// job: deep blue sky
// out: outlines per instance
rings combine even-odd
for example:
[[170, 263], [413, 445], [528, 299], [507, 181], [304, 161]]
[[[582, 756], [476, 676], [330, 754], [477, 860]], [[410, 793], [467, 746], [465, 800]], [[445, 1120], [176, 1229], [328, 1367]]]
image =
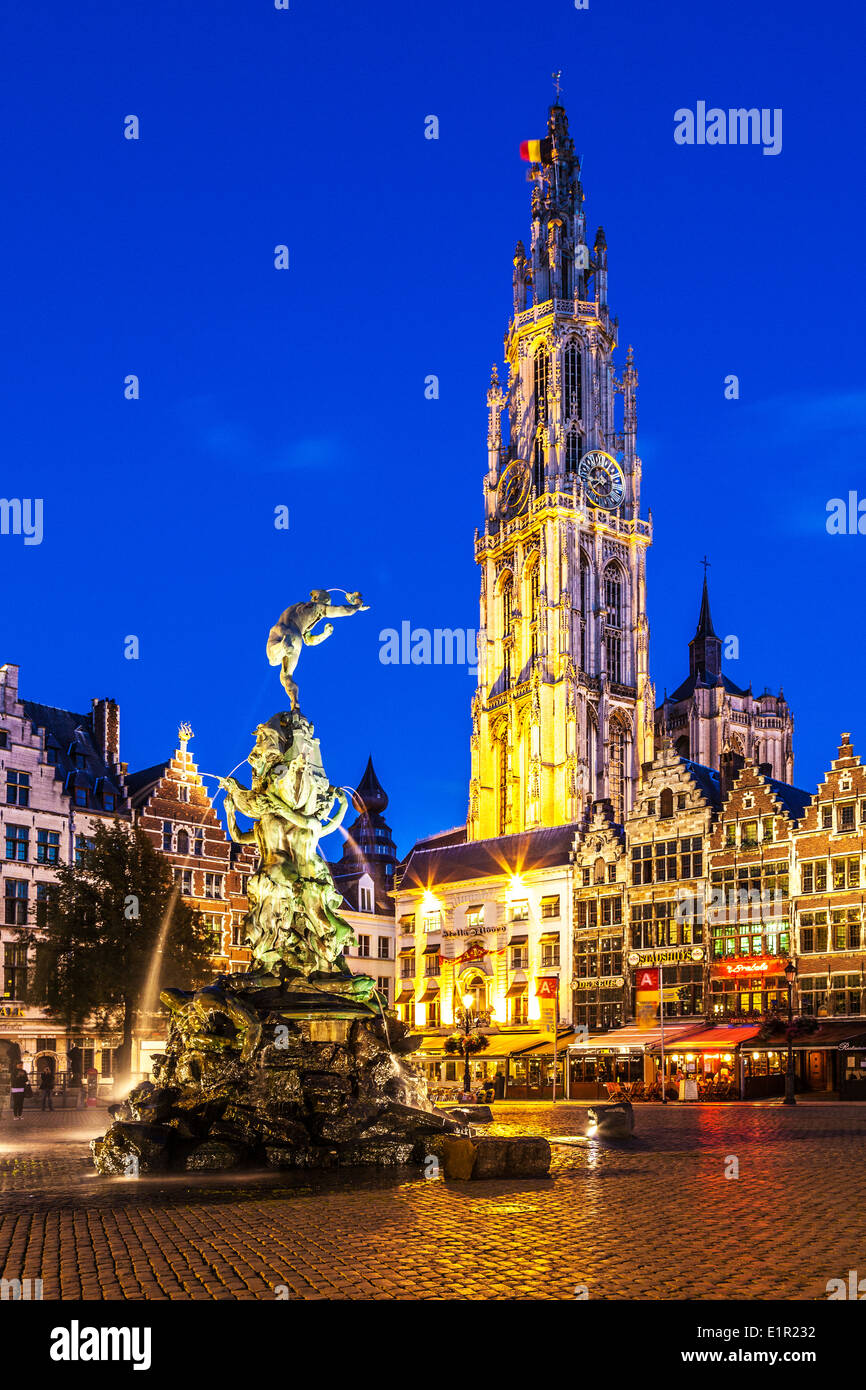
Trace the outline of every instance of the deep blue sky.
[[[388, 626], [477, 627], [478, 589], [472, 549], [486, 459], [485, 388], [508, 321], [513, 243], [528, 236], [528, 190], [518, 142], [545, 134], [551, 69], [561, 68], [565, 104], [583, 164], [589, 223], [606, 227], [612, 309], [636, 354], [644, 503], [656, 522], [649, 572], [651, 669], [658, 696], [684, 679], [706, 550], [716, 630], [741, 639], [733, 679], [785, 690], [796, 716], [795, 781], [811, 790], [847, 728], [864, 749], [863, 538], [826, 535], [826, 500], [865, 486], [862, 6], [852, 3], [593, 0], [584, 12], [567, 0], [498, 3], [292, 0], [288, 14], [262, 0], [59, 4], [6, 9], [0, 24], [4, 273], [1, 391], [4, 458], [0, 495], [45, 498], [44, 544], [0, 536], [4, 599], [0, 659], [19, 662], [23, 696], [79, 710], [106, 693], [120, 700], [123, 755], [135, 769], [169, 755], [180, 719], [192, 720], [199, 766], [224, 773], [248, 752], [251, 728], [281, 705], [281, 686], [263, 657], [266, 633], [282, 608], [316, 585], [360, 588], [371, 606], [298, 667], [304, 709], [316, 722], [331, 780], [355, 784], [372, 750], [402, 852], [419, 835], [465, 818], [471, 678], [463, 669], [381, 666], [378, 633]], [[675, 145], [673, 112], [696, 104], [783, 108], [783, 152]], [[141, 376], [141, 400], [123, 400], [123, 377]], [[273, 270], [275, 244], [290, 245], [291, 270]], [[141, 140], [123, 139], [123, 116], [140, 116]], [[740, 401], [723, 399], [725, 374], [740, 376]], [[291, 508], [289, 533], [273, 529], [274, 506]], [[424, 400], [425, 374], [440, 375], [441, 399]], [[440, 116], [440, 141], [423, 139], [424, 116]], [[123, 638], [140, 636], [141, 660], [124, 660]]]

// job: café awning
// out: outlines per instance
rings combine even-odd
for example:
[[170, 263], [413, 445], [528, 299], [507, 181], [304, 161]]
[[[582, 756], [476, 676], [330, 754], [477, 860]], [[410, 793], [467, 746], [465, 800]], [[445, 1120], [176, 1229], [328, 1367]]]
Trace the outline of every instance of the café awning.
[[513, 998], [527, 993], [528, 985], [525, 980], [522, 982], [518, 981], [511, 985], [507, 992], [507, 998]]
[[[802, 1033], [793, 1040], [793, 1050], [816, 1051], [824, 1049], [850, 1051], [866, 1049], [866, 1031], [862, 1022], [856, 1023], [823, 1023], [814, 1033]], [[772, 1037], [753, 1044], [754, 1051], [787, 1051], [787, 1039], [783, 1031]]]
[[[637, 1050], [649, 1051], [658, 1048], [661, 1032], [657, 1025], [648, 1030], [642, 1030], [635, 1026], [629, 1026], [602, 1034], [593, 1035], [589, 1039], [579, 1038], [573, 1043], [568, 1044], [574, 1051], [586, 1053], [590, 1052], [607, 1051], [612, 1052]], [[681, 1037], [696, 1030], [693, 1022], [686, 1025], [666, 1024], [664, 1028], [664, 1044], [666, 1050], [679, 1042]]]
[[418, 1002], [424, 1003], [431, 1002], [438, 998], [440, 990], [439, 983], [428, 983]]
[[528, 934], [517, 934], [510, 937], [508, 942], [508, 946], [523, 945], [528, 943]]
[[[760, 1025], [747, 1025], [720, 1026], [689, 1030], [677, 1037], [676, 1046], [678, 1050], [707, 1051], [716, 1053], [730, 1051], [745, 1043], [751, 1043], [760, 1030]], [[667, 1028], [666, 1030], [665, 1046], [668, 1051]], [[778, 1045], [771, 1050], [778, 1050]]]
[[399, 1004], [406, 1003], [414, 999], [414, 984], [410, 985], [404, 985], [395, 1002]]

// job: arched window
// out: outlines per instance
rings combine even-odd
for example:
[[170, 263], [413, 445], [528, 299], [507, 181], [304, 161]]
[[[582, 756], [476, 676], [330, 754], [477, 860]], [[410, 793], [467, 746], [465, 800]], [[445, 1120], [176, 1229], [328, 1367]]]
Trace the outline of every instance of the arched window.
[[674, 812], [673, 801], [673, 793], [671, 789], [666, 788], [661, 791], [659, 802], [659, 814], [661, 819], [671, 818]]
[[590, 569], [588, 560], [585, 554], [581, 551], [580, 566], [580, 665], [582, 670], [588, 671], [589, 647], [589, 635]]
[[576, 428], [572, 427], [567, 431], [566, 438], [565, 471], [569, 482], [576, 476], [582, 452], [582, 443], [580, 433]]
[[563, 409], [565, 421], [582, 416], [582, 378], [580, 345], [573, 342], [566, 345], [563, 362], [563, 386], [564, 390]]
[[476, 1012], [485, 1012], [487, 1008], [487, 981], [484, 975], [476, 973], [463, 981], [461, 988], [461, 1006], [463, 995], [471, 995], [473, 1000], [472, 1009]]
[[499, 743], [499, 835], [505, 835], [507, 828], [507, 798], [508, 776], [507, 744], [504, 736]]
[[607, 672], [609, 680], [616, 683], [622, 683], [624, 678], [622, 654], [623, 650], [622, 625], [623, 600], [622, 595], [622, 574], [617, 565], [609, 565], [604, 572], [604, 594], [606, 614], [605, 640]]
[[615, 819], [619, 825], [623, 823], [626, 806], [626, 734], [618, 720], [613, 720], [609, 728], [609, 772], [610, 794]]
[[607, 612], [607, 626], [622, 629], [622, 573], [616, 565], [607, 565], [604, 576], [604, 584], [605, 604]]
[[536, 438], [534, 449], [533, 474], [533, 483], [536, 494], [540, 495], [545, 489], [545, 470], [544, 445], [541, 436]]
[[535, 423], [537, 427], [547, 421], [548, 360], [547, 352], [544, 347], [539, 347], [534, 358], [534, 369], [533, 378], [535, 409]]
[[189, 853], [189, 836], [186, 830], [182, 829], [177, 832], [177, 854], [186, 855]]
[[595, 884], [603, 884], [605, 881], [605, 862], [603, 858], [599, 857], [594, 861], [594, 875], [593, 880]]
[[501, 586], [502, 604], [502, 625], [503, 637], [507, 637], [511, 634], [513, 627], [513, 582], [512, 577], [509, 573], [503, 581]]
[[528, 602], [530, 625], [531, 654], [534, 659], [538, 654], [538, 638], [540, 618], [540, 558], [537, 553], [530, 563], [527, 582]]

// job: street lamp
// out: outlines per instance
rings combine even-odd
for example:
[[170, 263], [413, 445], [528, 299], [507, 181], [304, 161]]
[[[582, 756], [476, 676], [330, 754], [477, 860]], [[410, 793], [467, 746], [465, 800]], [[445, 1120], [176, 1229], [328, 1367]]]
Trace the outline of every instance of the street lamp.
[[487, 1012], [475, 1008], [476, 999], [474, 994], [467, 992], [462, 995], [462, 1002], [463, 1008], [459, 1016], [458, 1021], [463, 1033], [464, 1075], [464, 1094], [470, 1091], [471, 1081], [469, 1059], [470, 1055], [469, 1044], [469, 1039], [471, 1035], [480, 1025], [488, 1023], [490, 1016]]
[[793, 985], [797, 975], [797, 968], [795, 962], [789, 959], [785, 966], [784, 971], [787, 987], [788, 1011], [788, 1046], [784, 1101], [784, 1105], [796, 1105], [793, 1045]]

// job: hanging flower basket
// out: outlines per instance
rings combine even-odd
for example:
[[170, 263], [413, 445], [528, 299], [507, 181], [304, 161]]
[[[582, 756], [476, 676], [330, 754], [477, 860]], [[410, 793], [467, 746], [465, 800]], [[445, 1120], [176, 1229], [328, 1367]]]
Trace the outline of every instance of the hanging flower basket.
[[444, 1052], [448, 1054], [471, 1055], [487, 1049], [490, 1044], [489, 1039], [486, 1035], [475, 1032], [468, 1035], [460, 1033], [451, 1035], [444, 1040]]

